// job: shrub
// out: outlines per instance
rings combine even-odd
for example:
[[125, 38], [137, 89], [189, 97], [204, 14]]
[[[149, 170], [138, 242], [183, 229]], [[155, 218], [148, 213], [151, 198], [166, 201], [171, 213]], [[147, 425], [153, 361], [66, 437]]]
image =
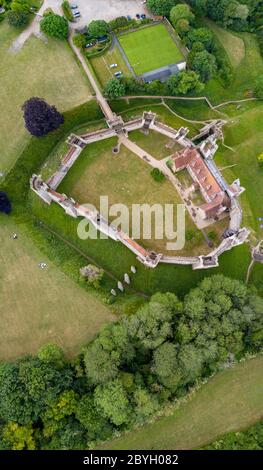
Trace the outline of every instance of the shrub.
[[151, 171], [151, 175], [156, 182], [161, 182], [165, 179], [165, 175], [157, 168], [155, 168]]
[[263, 153], [261, 153], [261, 154], [257, 156], [257, 160], [260, 167], [263, 168]]
[[85, 35], [78, 33], [73, 36], [73, 42], [77, 47], [81, 49], [84, 48], [87, 42]]
[[12, 26], [17, 27], [26, 26], [29, 21], [29, 13], [22, 11], [10, 11], [12, 10], [8, 11], [7, 16], [8, 23]]
[[118, 30], [118, 29], [127, 27], [128, 26], [130, 22], [129, 21], [125, 16], [120, 16], [122, 17], [117, 17], [117, 18], [109, 22], [109, 26], [112, 31]]
[[126, 91], [125, 89], [125, 85], [119, 80], [116, 78], [111, 78], [107, 83], [104, 89], [104, 95], [109, 98], [112, 99], [119, 97], [124, 96]]

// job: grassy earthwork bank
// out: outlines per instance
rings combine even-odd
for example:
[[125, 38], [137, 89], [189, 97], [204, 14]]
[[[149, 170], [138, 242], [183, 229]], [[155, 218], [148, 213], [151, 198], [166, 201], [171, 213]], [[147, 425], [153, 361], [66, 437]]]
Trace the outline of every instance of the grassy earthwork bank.
[[243, 430], [252, 425], [262, 418], [263, 394], [263, 355], [247, 360], [219, 373], [196, 391], [191, 394], [184, 400], [169, 409], [168, 416], [163, 416], [154, 422], [131, 432], [118, 439], [105, 443], [103, 449], [119, 450], [138, 449], [196, 449], [202, 447], [215, 440], [227, 432]]
[[226, 87], [216, 78], [209, 81], [202, 93], [211, 99], [214, 105], [226, 100], [241, 99], [249, 97], [254, 87], [255, 82], [259, 76], [263, 74], [263, 62], [256, 35], [249, 33], [236, 33], [225, 30], [211, 21], [207, 20], [204, 24], [212, 30], [220, 44], [223, 46], [232, 65], [233, 69], [233, 79], [230, 86]]

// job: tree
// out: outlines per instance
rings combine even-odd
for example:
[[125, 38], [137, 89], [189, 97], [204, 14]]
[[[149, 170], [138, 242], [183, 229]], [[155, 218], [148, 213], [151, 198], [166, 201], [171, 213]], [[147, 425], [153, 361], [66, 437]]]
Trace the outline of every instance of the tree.
[[102, 416], [101, 409], [98, 409], [94, 402], [94, 398], [88, 395], [84, 395], [78, 403], [76, 410], [76, 417], [88, 433], [89, 440], [100, 439], [107, 439], [111, 433], [111, 429], [106, 419]]
[[109, 30], [109, 25], [103, 20], [94, 20], [89, 24], [88, 29], [89, 35], [95, 38], [99, 38], [104, 36], [108, 34]]
[[174, 322], [180, 317], [182, 310], [182, 305], [176, 296], [170, 293], [165, 294], [157, 294], [153, 295], [149, 303], [139, 309], [136, 316], [131, 316], [127, 325], [129, 334], [136, 343], [147, 350], [155, 349], [172, 336], [173, 326]]
[[24, 115], [25, 126], [28, 131], [33, 135], [37, 137], [41, 137], [58, 128], [64, 121], [63, 117], [57, 110], [55, 106], [51, 106], [43, 99], [36, 97], [32, 97], [23, 104], [22, 108]]
[[59, 39], [67, 39], [68, 35], [69, 28], [68, 27], [68, 21], [63, 17], [59, 15], [52, 13], [47, 14], [49, 15], [44, 16], [42, 20], [40, 22], [40, 28], [42, 32], [48, 36], [50, 36]]
[[179, 74], [170, 77], [167, 82], [167, 86], [170, 94], [175, 96], [179, 94], [185, 95], [192, 92], [199, 92], [203, 89], [204, 85], [200, 80], [199, 73], [192, 71], [184, 71]]
[[176, 347], [173, 343], [166, 342], [154, 351], [153, 360], [153, 370], [157, 376], [160, 383], [169, 389], [175, 391], [182, 378], [182, 374], [180, 370], [178, 361], [177, 356], [178, 352]]
[[4, 192], [0, 191], [0, 212], [7, 214], [7, 215], [11, 213], [12, 208], [11, 203], [9, 199], [7, 194]]
[[116, 426], [120, 426], [124, 424], [127, 424], [130, 418], [131, 407], [130, 407], [128, 398], [125, 390], [120, 380], [116, 379], [109, 382], [104, 385], [97, 386], [94, 393], [94, 399], [95, 403], [102, 411], [103, 416], [111, 420]]
[[216, 60], [214, 56], [207, 51], [203, 50], [205, 51], [197, 52], [195, 55], [193, 59], [192, 66], [193, 70], [194, 70], [199, 73], [200, 76], [202, 81], [205, 82], [212, 78], [215, 73], [217, 69]]
[[119, 97], [124, 96], [126, 91], [125, 86], [121, 81], [116, 78], [111, 78], [107, 83], [104, 89], [104, 95], [109, 98], [112, 99], [118, 98]]
[[174, 28], [177, 28], [177, 23], [182, 20], [186, 20], [190, 23], [194, 23], [195, 16], [192, 12], [189, 6], [190, 5], [182, 4], [178, 4], [171, 9], [170, 16], [171, 23], [173, 24]]
[[194, 29], [190, 30], [190, 31], [187, 36], [187, 46], [192, 49], [193, 44], [198, 42], [199, 43], [203, 44], [204, 48], [209, 51], [213, 50], [212, 49], [213, 43], [213, 35], [212, 31], [207, 28], [203, 27], [202, 28]]
[[148, 0], [147, 3], [147, 7], [154, 15], [159, 16], [164, 16], [169, 17], [170, 12], [172, 8], [176, 3], [177, 0]]
[[182, 37], [184, 38], [189, 32], [190, 30], [190, 25], [188, 20], [186, 19], [181, 19], [177, 21], [176, 26], [177, 33]]
[[29, 19], [29, 15], [27, 12], [21, 11], [11, 11], [11, 10], [7, 12], [7, 18], [8, 22], [11, 26], [18, 27], [24, 26], [28, 23]]
[[10, 6], [10, 9], [13, 11], [18, 12], [22, 12], [29, 13], [30, 11], [30, 5], [28, 1], [29, 0], [13, 0]]

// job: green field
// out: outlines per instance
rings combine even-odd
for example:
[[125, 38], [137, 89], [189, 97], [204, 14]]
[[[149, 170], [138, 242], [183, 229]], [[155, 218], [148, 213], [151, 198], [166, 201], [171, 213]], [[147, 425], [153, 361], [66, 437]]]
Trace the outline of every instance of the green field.
[[173, 40], [163, 23], [158, 25], [141, 29], [135, 32], [123, 34], [119, 38], [120, 43], [128, 59], [136, 74], [140, 75], [168, 65], [176, 63], [184, 59], [183, 55]]
[[21, 51], [17, 53], [11, 52], [9, 49], [17, 35], [16, 28], [12, 28], [2, 21], [0, 31], [0, 51], [1, 77], [0, 100], [1, 104], [0, 127], [0, 143], [1, 147], [0, 162], [0, 172], [5, 172], [10, 169], [29, 140], [29, 136], [24, 126], [21, 107], [25, 100], [33, 96], [43, 97], [50, 103], [56, 105], [61, 112], [87, 101], [91, 93], [87, 79], [78, 66], [69, 47], [65, 42], [49, 39], [47, 43], [35, 37], [31, 37], [24, 45]]
[[107, 442], [102, 449], [120, 450], [155, 449], [196, 449], [202, 447], [218, 438], [227, 432], [245, 429], [262, 418], [263, 398], [263, 355], [236, 365], [229, 369], [219, 373], [207, 383], [181, 403], [179, 407], [175, 406], [168, 416], [162, 417], [153, 423], [133, 431], [116, 440]]
[[[70, 279], [35, 246], [23, 226], [15, 224], [12, 220], [2, 215], [0, 219], [1, 240], [0, 263], [0, 293], [1, 311], [0, 315], [1, 327], [0, 360], [11, 360], [23, 355], [34, 353], [44, 344], [48, 342], [56, 342], [71, 356], [79, 352], [81, 346], [87, 343], [99, 330], [102, 324], [111, 321], [115, 318], [107, 307], [91, 293], [87, 292]], [[47, 262], [47, 268], [42, 270], [37, 265], [41, 262]], [[18, 240], [11, 239], [13, 232], [18, 234]]]

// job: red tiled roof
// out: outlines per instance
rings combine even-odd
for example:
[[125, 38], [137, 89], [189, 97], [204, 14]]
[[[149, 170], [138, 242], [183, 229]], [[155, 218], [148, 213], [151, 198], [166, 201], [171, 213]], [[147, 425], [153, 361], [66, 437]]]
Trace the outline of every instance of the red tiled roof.
[[196, 149], [187, 148], [175, 154], [173, 159], [175, 170], [186, 168], [198, 183], [200, 187], [205, 195], [208, 202], [202, 205], [201, 207], [207, 215], [210, 214], [216, 213], [222, 204], [226, 205], [228, 207], [229, 203], [228, 198], [213, 175], [210, 171], [202, 157]]

